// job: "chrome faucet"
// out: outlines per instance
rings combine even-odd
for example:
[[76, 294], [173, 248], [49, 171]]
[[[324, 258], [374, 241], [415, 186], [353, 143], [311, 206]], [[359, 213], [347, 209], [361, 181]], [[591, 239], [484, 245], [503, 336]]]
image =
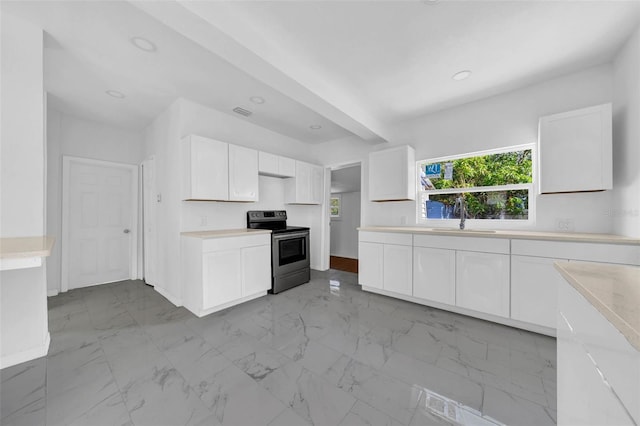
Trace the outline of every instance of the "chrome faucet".
[[460, 214], [460, 222], [459, 226], [460, 230], [465, 230], [466, 208], [464, 194], [460, 194], [456, 199], [454, 207], [454, 212], [459, 212]]

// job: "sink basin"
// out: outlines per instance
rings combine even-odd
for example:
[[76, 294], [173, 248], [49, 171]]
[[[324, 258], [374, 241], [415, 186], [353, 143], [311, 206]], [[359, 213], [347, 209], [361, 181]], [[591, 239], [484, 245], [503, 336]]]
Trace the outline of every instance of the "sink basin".
[[454, 232], [463, 233], [482, 233], [489, 234], [496, 233], [496, 231], [494, 230], [469, 229], [466, 229], [462, 230], [458, 228], [431, 228], [431, 230], [436, 231]]

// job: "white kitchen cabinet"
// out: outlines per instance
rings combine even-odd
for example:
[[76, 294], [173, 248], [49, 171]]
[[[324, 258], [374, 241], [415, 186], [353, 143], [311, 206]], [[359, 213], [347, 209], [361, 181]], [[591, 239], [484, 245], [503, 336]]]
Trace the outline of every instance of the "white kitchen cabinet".
[[640, 352], [630, 344], [615, 326], [611, 323], [569, 283], [563, 282], [558, 291], [557, 354], [558, 360], [557, 373], [558, 425], [636, 425], [640, 419]]
[[555, 329], [557, 312], [557, 294], [559, 285], [563, 283], [563, 279], [554, 267], [553, 263], [562, 259], [512, 255], [511, 260], [511, 318], [517, 320]]
[[250, 295], [269, 290], [271, 287], [271, 257], [272, 253], [270, 244], [241, 248], [241, 263], [247, 267], [242, 268], [242, 295]]
[[414, 247], [413, 252], [413, 296], [419, 298], [423, 299], [451, 305], [455, 305], [455, 264], [456, 258], [454, 250], [423, 247]]
[[359, 284], [364, 286], [383, 290], [399, 294], [411, 296], [412, 292], [412, 234], [376, 233], [360, 232], [359, 239]]
[[612, 188], [612, 112], [611, 103], [543, 117], [539, 121], [539, 137], [540, 193], [572, 192], [606, 190]]
[[389, 244], [384, 244], [383, 267], [383, 288], [388, 291], [406, 295], [412, 295], [412, 246]]
[[184, 306], [199, 317], [264, 295], [271, 287], [271, 235], [267, 232], [253, 235], [215, 238], [182, 236], [181, 264], [182, 268], [182, 294]]
[[505, 254], [457, 251], [456, 256], [456, 306], [488, 314], [509, 318], [509, 292], [510, 288], [509, 271], [509, 255]]
[[284, 157], [277, 155], [260, 151], [259, 154], [259, 174], [275, 177], [295, 177], [295, 160], [290, 158]]
[[182, 163], [183, 171], [182, 200], [220, 201], [258, 201], [258, 152], [255, 150], [195, 135], [188, 135], [182, 141]]
[[369, 157], [369, 200], [374, 201], [383, 201], [414, 200], [416, 195], [415, 150], [411, 146], [406, 145], [380, 151], [370, 152]]
[[360, 241], [358, 249], [358, 261], [359, 265], [358, 270], [358, 281], [360, 285], [379, 289], [383, 289], [383, 244], [379, 243], [367, 242]]
[[229, 144], [211, 139], [193, 135], [184, 138], [182, 142], [182, 159], [183, 167], [182, 200], [229, 200], [229, 165], [228, 160]]
[[242, 298], [242, 277], [241, 254], [239, 249], [217, 251], [203, 254], [203, 296], [202, 309], [208, 309], [215, 306], [224, 304]]
[[229, 201], [236, 201], [253, 202], [258, 201], [258, 189], [259, 185], [258, 174], [258, 151], [248, 148], [235, 145], [229, 145]]
[[322, 167], [308, 163], [297, 161], [295, 163], [295, 177], [287, 179], [285, 185], [285, 203], [290, 204], [322, 204], [324, 196], [323, 192], [324, 184], [324, 171]]

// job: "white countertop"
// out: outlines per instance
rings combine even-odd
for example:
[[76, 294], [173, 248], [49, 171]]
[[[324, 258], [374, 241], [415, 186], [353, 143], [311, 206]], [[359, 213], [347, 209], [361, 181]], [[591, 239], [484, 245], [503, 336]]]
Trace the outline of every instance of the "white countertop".
[[470, 229], [465, 230], [442, 228], [414, 227], [394, 227], [372, 226], [358, 228], [359, 231], [374, 232], [384, 232], [405, 233], [472, 237], [493, 238], [520, 239], [557, 241], [602, 243], [617, 244], [640, 245], [640, 239], [637, 239], [610, 234], [580, 233], [543, 232], [535, 231], [503, 230], [492, 230]]
[[611, 323], [624, 335], [633, 347], [640, 351], [640, 267], [619, 265], [577, 262], [556, 262], [555, 267], [568, 282], [581, 294]]
[[55, 241], [54, 237], [46, 236], [41, 236], [39, 237], [26, 237], [4, 238], [0, 238], [0, 258], [5, 259], [27, 258], [34, 257], [46, 257], [50, 255]]
[[239, 229], [230, 229], [214, 230], [204, 231], [182, 232], [181, 233], [182, 236], [205, 239], [217, 238], [221, 238], [241, 236], [255, 235], [262, 234], [271, 234], [271, 230], [264, 230], [241, 228]]

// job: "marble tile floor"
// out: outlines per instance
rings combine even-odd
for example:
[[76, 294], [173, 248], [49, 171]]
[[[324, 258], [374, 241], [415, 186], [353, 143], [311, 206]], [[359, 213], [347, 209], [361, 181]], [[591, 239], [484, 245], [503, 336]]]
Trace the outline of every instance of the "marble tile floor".
[[313, 273], [311, 282], [275, 296], [271, 295], [201, 318], [173, 305], [141, 281], [128, 281], [75, 290], [48, 299], [51, 347], [46, 357], [1, 370], [0, 390], [1, 425], [240, 425], [438, 425], [461, 424], [488, 425], [548, 425], [556, 423], [556, 343], [552, 338], [361, 291], [355, 274], [331, 270]]

